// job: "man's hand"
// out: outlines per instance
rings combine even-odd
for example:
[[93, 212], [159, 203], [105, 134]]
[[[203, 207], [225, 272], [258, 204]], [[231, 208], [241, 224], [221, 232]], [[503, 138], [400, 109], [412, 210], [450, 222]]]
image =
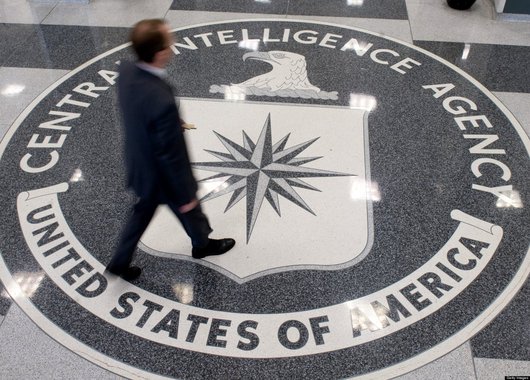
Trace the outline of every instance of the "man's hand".
[[199, 201], [197, 199], [193, 199], [192, 201], [187, 204], [184, 205], [178, 208], [179, 212], [183, 214], [188, 212], [192, 210], [199, 205]]
[[182, 131], [184, 132], [189, 129], [196, 129], [195, 125], [190, 123], [186, 123], [184, 120], [180, 119], [180, 122], [182, 127]]

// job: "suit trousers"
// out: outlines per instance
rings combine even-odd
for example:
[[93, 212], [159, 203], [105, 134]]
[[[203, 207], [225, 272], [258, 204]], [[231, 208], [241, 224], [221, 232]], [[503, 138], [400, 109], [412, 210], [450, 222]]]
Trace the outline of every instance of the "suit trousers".
[[[132, 261], [136, 247], [142, 235], [148, 226], [157, 208], [160, 203], [160, 199], [140, 198], [134, 206], [131, 214], [123, 230], [118, 246], [114, 255], [107, 267], [107, 270], [119, 274], [126, 270], [130, 265]], [[176, 204], [170, 201], [166, 201], [167, 204], [179, 220], [188, 235], [191, 239], [193, 247], [203, 247], [207, 245], [209, 235], [212, 231], [206, 216], [202, 211], [200, 204], [189, 212], [185, 213], [180, 213]]]

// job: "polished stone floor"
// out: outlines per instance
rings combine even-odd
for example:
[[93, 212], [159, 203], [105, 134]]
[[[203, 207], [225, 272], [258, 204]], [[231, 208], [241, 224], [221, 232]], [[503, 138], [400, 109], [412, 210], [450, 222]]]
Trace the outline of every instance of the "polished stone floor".
[[[148, 0], [93, 0], [89, 2], [0, 0], [0, 281], [0, 378], [5, 379], [344, 379], [496, 379], [530, 375], [530, 141], [530, 21], [498, 20], [491, 0], [480, 0], [468, 11], [451, 10], [443, 0], [244, 0], [232, 1]], [[185, 132], [202, 203], [214, 230], [212, 237], [234, 237], [237, 246], [225, 255], [199, 260], [191, 258], [191, 244], [171, 211], [161, 206], [139, 243], [134, 262], [144, 269], [140, 278], [130, 283], [104, 273], [134, 198], [124, 187], [123, 140], [115, 88], [119, 63], [133, 58], [127, 42], [130, 27], [142, 18], [165, 18], [177, 39], [168, 71], [184, 119], [196, 127]]]

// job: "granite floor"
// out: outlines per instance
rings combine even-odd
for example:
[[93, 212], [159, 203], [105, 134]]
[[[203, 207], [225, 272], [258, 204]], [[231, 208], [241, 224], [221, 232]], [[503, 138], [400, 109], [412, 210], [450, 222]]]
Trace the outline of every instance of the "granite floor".
[[[497, 17], [492, 0], [479, 0], [467, 12], [450, 9], [443, 0], [303, 0], [237, 0], [231, 1], [151, 0], [32, 1], [0, 0], [0, 295], [0, 378], [5, 379], [344, 379], [525, 379], [530, 375], [530, 74], [530, 22]], [[196, 127], [185, 132], [200, 200], [214, 230], [212, 237], [234, 237], [237, 247], [224, 255], [198, 260], [191, 258], [191, 243], [169, 208], [161, 205], [138, 245], [134, 263], [144, 269], [140, 278], [130, 283], [104, 272], [135, 197], [125, 187], [124, 142], [115, 88], [120, 63], [133, 58], [127, 41], [131, 25], [143, 18], [165, 18], [176, 40], [167, 78], [176, 89], [181, 116]]]

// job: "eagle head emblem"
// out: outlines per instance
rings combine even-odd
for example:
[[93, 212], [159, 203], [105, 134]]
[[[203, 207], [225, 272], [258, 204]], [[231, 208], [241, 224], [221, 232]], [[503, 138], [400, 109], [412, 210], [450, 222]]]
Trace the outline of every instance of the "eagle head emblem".
[[308, 76], [306, 59], [303, 55], [291, 52], [283, 51], [271, 51], [267, 52], [250, 52], [243, 55], [244, 62], [255, 60], [263, 61], [271, 65], [272, 69], [264, 74], [259, 75], [237, 84], [225, 85], [212, 85], [210, 88], [210, 93], [239, 94], [263, 96], [298, 97], [303, 98], [338, 99], [337, 92], [328, 92], [324, 91], [310, 83]]

